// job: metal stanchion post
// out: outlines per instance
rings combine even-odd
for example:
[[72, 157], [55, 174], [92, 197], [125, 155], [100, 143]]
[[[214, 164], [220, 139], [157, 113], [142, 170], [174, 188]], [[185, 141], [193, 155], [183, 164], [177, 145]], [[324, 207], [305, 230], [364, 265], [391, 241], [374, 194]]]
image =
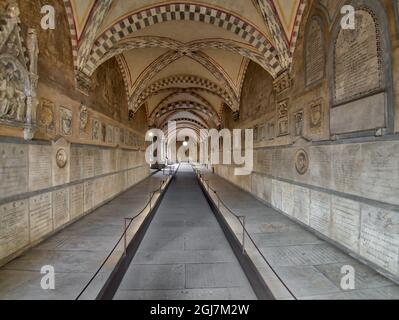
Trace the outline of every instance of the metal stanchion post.
[[127, 255], [127, 234], [126, 236], [127, 230], [127, 220], [125, 217], [124, 222], [124, 254], [126, 258]]
[[243, 233], [242, 236], [242, 253], [245, 254], [245, 233], [246, 217], [244, 216], [240, 218], [242, 218]]

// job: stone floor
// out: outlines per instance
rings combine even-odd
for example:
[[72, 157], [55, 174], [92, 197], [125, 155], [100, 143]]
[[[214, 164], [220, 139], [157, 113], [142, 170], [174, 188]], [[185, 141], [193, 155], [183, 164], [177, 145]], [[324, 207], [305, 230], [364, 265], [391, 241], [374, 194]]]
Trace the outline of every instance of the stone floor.
[[166, 300], [171, 299], [183, 300], [198, 299], [202, 300], [213, 299], [221, 300], [234, 299], [257, 299], [243, 271], [208, 204], [201, 190], [191, 166], [182, 165], [174, 180], [171, 184], [137, 252], [114, 298], [119, 300], [156, 299]]
[[[399, 286], [379, 274], [367, 266], [359, 262], [327, 242], [319, 238], [298, 224], [254, 198], [253, 196], [218, 176], [207, 171], [203, 171], [212, 188], [216, 190], [223, 202], [239, 216], [245, 216], [247, 228], [255, 242], [278, 275], [297, 299], [399, 299]], [[356, 272], [355, 291], [341, 291], [341, 268], [345, 265], [350, 265], [354, 267]], [[236, 237], [240, 237], [243, 233], [238, 233]]]
[[[158, 188], [163, 177], [162, 173], [157, 173], [138, 184], [112, 201], [96, 210], [82, 219], [61, 231], [0, 269], [0, 299], [21, 299], [70, 300], [76, 299], [81, 291], [89, 281], [118, 241], [123, 232], [124, 218], [133, 216], [145, 206], [149, 198], [149, 193]], [[43, 276], [40, 272], [44, 265], [52, 265], [55, 270], [55, 290], [42, 290], [41, 285], [41, 280]], [[104, 276], [106, 278], [106, 272], [103, 268]]]

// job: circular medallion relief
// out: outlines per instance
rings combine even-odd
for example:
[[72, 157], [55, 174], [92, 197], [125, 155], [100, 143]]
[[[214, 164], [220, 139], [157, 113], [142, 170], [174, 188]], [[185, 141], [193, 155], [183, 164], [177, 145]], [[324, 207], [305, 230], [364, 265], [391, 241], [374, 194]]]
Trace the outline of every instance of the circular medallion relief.
[[309, 166], [309, 158], [307, 152], [304, 150], [302, 149], [298, 151], [295, 156], [295, 165], [297, 172], [301, 175], [303, 175], [307, 173]]
[[58, 167], [60, 168], [64, 168], [66, 166], [67, 162], [67, 154], [65, 150], [65, 149], [62, 148], [58, 150], [56, 154], [56, 162]]

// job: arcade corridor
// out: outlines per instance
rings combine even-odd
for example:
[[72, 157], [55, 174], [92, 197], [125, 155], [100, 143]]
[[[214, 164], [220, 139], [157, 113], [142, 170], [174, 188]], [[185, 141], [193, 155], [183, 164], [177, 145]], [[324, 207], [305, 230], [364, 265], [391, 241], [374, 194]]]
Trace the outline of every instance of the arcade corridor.
[[115, 300], [139, 300], [247, 300], [272, 300], [363, 300], [399, 300], [399, 0], [0, 0], [0, 300]]

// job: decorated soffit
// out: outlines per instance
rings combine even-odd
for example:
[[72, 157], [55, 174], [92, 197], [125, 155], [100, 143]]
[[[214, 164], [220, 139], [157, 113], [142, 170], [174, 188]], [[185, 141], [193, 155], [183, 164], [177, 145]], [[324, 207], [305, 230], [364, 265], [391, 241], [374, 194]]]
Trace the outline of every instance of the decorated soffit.
[[[186, 101], [197, 102], [196, 97], [201, 96], [208, 101], [216, 112], [220, 112], [222, 105], [226, 104], [234, 111], [238, 111], [242, 85], [249, 61], [254, 61], [275, 77], [290, 66], [299, 26], [305, 5], [305, 0], [252, 0], [232, 1], [228, 0], [176, 1], [142, 0], [64, 0], [70, 24], [78, 86], [85, 88], [95, 70], [103, 63], [112, 57], [116, 57], [122, 71], [129, 100], [129, 108], [135, 112], [145, 104], [149, 113], [156, 109], [160, 101], [172, 93], [185, 91]], [[191, 81], [175, 81], [179, 78]]]

